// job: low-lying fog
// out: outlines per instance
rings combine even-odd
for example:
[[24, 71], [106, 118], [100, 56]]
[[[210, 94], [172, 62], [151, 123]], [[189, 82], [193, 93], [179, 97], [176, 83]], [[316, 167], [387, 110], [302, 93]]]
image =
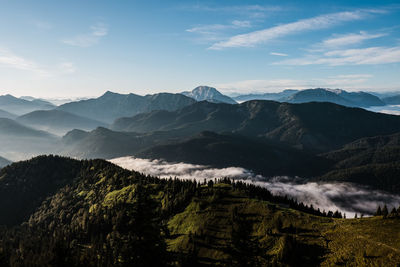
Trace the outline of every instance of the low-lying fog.
[[175, 177], [200, 181], [204, 181], [204, 179], [210, 179], [228, 177], [236, 180], [240, 180], [258, 185], [266, 188], [276, 195], [287, 195], [309, 205], [312, 204], [313, 206], [322, 210], [338, 210], [346, 214], [347, 218], [354, 217], [354, 213], [369, 215], [376, 211], [377, 205], [388, 205], [389, 210], [393, 207], [398, 207], [400, 203], [400, 196], [381, 191], [368, 189], [367, 187], [348, 183], [325, 183], [307, 182], [303, 179], [290, 177], [275, 177], [269, 178], [254, 174], [252, 171], [238, 167], [231, 167], [218, 169], [202, 165], [197, 165], [185, 163], [171, 163], [161, 160], [152, 160], [130, 157], [123, 157], [110, 160], [111, 162], [124, 168], [163, 178]]
[[400, 115], [400, 105], [387, 105], [383, 106], [374, 106], [366, 109], [370, 111], [382, 113], [396, 115]]

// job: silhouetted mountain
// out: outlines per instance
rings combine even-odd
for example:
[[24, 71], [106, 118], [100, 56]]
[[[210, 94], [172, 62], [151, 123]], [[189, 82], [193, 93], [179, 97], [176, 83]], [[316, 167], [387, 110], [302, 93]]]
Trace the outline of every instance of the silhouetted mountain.
[[27, 113], [37, 110], [46, 110], [53, 109], [55, 106], [48, 102], [41, 100], [33, 100], [31, 101], [19, 98], [17, 98], [13, 96], [8, 94], [9, 95], [4, 95], [0, 96], [0, 108], [6, 111], [17, 115], [21, 115]]
[[202, 131], [225, 132], [230, 132], [252, 137], [264, 137], [274, 140], [286, 142], [298, 148], [310, 149], [318, 151], [327, 151], [338, 148], [347, 143], [366, 136], [395, 133], [400, 130], [400, 117], [392, 115], [374, 113], [362, 109], [345, 107], [330, 103], [316, 103], [292, 104], [258, 100], [260, 101], [249, 101], [238, 105], [218, 104], [206, 102], [200, 102], [173, 112], [163, 111], [155, 111], [138, 115], [130, 118], [117, 119], [111, 128], [118, 131], [142, 132], [163, 131], [173, 130], [183, 135], [190, 136]]
[[[194, 137], [185, 140], [164, 145], [159, 145], [138, 153], [134, 155], [142, 158], [159, 159], [164, 159], [170, 162], [181, 162], [206, 165], [220, 168], [236, 166], [245, 168], [266, 176], [287, 175], [309, 176], [321, 174], [331, 166], [331, 162], [285, 145], [278, 142], [268, 142], [264, 140], [236, 135], [222, 135], [211, 132], [204, 132]], [[310, 169], [311, 165], [316, 167]]]
[[81, 116], [104, 122], [109, 123], [120, 117], [133, 116], [137, 114], [154, 110], [175, 110], [194, 103], [194, 100], [181, 94], [177, 94], [163, 93], [152, 95], [141, 96], [133, 94], [126, 94], [128, 95], [113, 93], [108, 91], [105, 94], [98, 98], [67, 103], [58, 107], [57, 109], [69, 112]]
[[377, 97], [371, 94], [363, 92], [347, 92], [343, 90], [337, 89], [328, 89], [318, 88], [316, 89], [309, 89], [300, 91], [286, 98], [280, 99], [280, 101], [292, 103], [322, 102], [329, 102], [351, 107], [359, 107], [382, 106], [386, 104]]
[[17, 121], [35, 128], [57, 134], [63, 135], [67, 132], [73, 129], [91, 130], [101, 126], [106, 126], [104, 123], [67, 112], [60, 110], [49, 110], [45, 111], [35, 111], [24, 115], [17, 118]]
[[214, 103], [221, 103], [236, 104], [236, 101], [229, 97], [221, 93], [216, 89], [212, 87], [204, 86], [199, 86], [197, 87], [191, 91], [182, 92], [182, 94], [192, 98], [196, 100], [197, 101], [206, 101]]
[[253, 100], [268, 100], [279, 101], [288, 97], [300, 91], [298, 90], [288, 89], [278, 93], [268, 93], [254, 94], [250, 94], [240, 95], [233, 98], [236, 101], [241, 102]]
[[386, 97], [382, 99], [386, 104], [395, 105], [399, 105], [400, 103], [400, 95], [393, 95], [395, 96]]
[[14, 119], [18, 116], [17, 115], [10, 113], [6, 111], [0, 109], [0, 118]]
[[0, 169], [12, 163], [12, 162], [2, 157], [0, 157]]

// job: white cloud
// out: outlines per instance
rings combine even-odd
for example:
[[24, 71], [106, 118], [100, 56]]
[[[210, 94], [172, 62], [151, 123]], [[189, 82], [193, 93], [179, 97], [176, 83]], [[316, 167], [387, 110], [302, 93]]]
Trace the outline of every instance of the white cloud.
[[314, 54], [308, 55], [304, 57], [286, 60], [274, 63], [274, 64], [285, 65], [328, 65], [332, 66], [347, 65], [361, 65], [382, 64], [395, 63], [400, 62], [400, 46], [393, 47], [373, 47], [354, 49], [346, 49], [336, 50], [325, 52], [321, 54]]
[[72, 62], [62, 62], [57, 65], [53, 66], [43, 66], [31, 60], [21, 56], [15, 54], [9, 50], [0, 48], [0, 67], [8, 68], [30, 72], [40, 78], [46, 78], [61, 75], [74, 73], [77, 70]]
[[102, 37], [106, 36], [108, 33], [108, 26], [102, 23], [98, 23], [90, 27], [91, 30], [92, 31], [86, 34], [82, 34], [69, 38], [63, 39], [62, 42], [69, 45], [83, 47], [89, 47], [94, 45], [98, 43]]
[[395, 206], [397, 208], [400, 203], [400, 196], [376, 190], [371, 190], [365, 187], [348, 183], [326, 183], [304, 182], [302, 179], [289, 177], [278, 177], [268, 178], [255, 174], [250, 170], [238, 167], [216, 168], [211, 168], [207, 166], [184, 163], [172, 163], [161, 160], [153, 160], [130, 157], [123, 157], [110, 160], [111, 162], [124, 168], [163, 178], [176, 177], [182, 179], [195, 180], [199, 182], [210, 179], [227, 177], [248, 183], [252, 183], [266, 188], [274, 194], [279, 195], [287, 195], [307, 204], [323, 210], [338, 210], [346, 213], [349, 217], [354, 215], [355, 212], [368, 214], [374, 212], [378, 205], [388, 204], [391, 207]]
[[36, 74], [40, 76], [47, 76], [49, 75], [49, 71], [40, 66], [36, 63], [30, 60], [20, 56], [16, 55], [10, 51], [5, 49], [0, 49], [0, 66], [2, 66], [15, 69], [28, 71]]
[[322, 41], [321, 46], [328, 48], [338, 47], [350, 45], [358, 44], [366, 40], [378, 38], [388, 35], [383, 33], [377, 34], [368, 34], [367, 32], [361, 31], [359, 32], [361, 33], [354, 33], [342, 35], [337, 35], [331, 38], [325, 39], [327, 40]]
[[233, 26], [240, 28], [244, 28], [251, 27], [251, 22], [246, 20], [245, 21], [239, 20], [234, 20], [232, 23]]
[[322, 29], [332, 27], [341, 23], [351, 21], [362, 19], [372, 13], [378, 13], [373, 10], [356, 10], [358, 11], [333, 13], [306, 19], [299, 20], [295, 22], [280, 25], [265, 29], [244, 34], [237, 35], [229, 38], [230, 39], [213, 44], [209, 49], [219, 50], [220, 49], [232, 47], [251, 47], [282, 37], [293, 34], [297, 34], [301, 32]]
[[270, 55], [279, 56], [284, 56], [284, 57], [288, 56], [288, 54], [275, 52], [270, 52]]
[[235, 20], [228, 24], [218, 24], [202, 25], [194, 27], [191, 28], [186, 30], [186, 32], [197, 34], [201, 36], [201, 40], [209, 41], [213, 41], [222, 39], [225, 31], [251, 27], [251, 22], [249, 21], [245, 21]]

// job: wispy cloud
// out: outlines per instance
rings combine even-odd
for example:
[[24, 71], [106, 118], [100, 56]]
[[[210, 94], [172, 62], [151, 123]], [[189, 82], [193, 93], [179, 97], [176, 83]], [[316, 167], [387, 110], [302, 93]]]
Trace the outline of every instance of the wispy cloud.
[[256, 19], [263, 18], [274, 12], [278, 12], [283, 10], [282, 6], [277, 6], [255, 5], [245, 5], [223, 6], [212, 6], [200, 4], [196, 4], [198, 5], [182, 6], [181, 5], [180, 9], [196, 11], [210, 12], [221, 13], [221, 12], [226, 13], [245, 16]]
[[35, 62], [25, 58], [17, 55], [6, 49], [0, 49], [0, 66], [11, 68], [15, 69], [28, 71], [36, 74], [40, 76], [48, 76], [51, 74], [47, 70], [36, 63]]
[[366, 40], [378, 38], [388, 35], [384, 33], [372, 34], [370, 34], [364, 31], [360, 31], [359, 33], [353, 33], [342, 35], [337, 35], [335, 36], [322, 41], [321, 46], [323, 47], [330, 48], [346, 46], [351, 45], [359, 44]]
[[355, 11], [351, 11], [334, 13], [322, 15], [311, 18], [299, 20], [295, 22], [280, 25], [265, 29], [243, 34], [233, 36], [226, 40], [215, 43], [208, 49], [218, 50], [233, 47], [252, 47], [279, 38], [289, 35], [296, 34], [306, 31], [310, 31], [333, 27], [344, 22], [345, 22], [363, 19], [369, 15], [375, 13], [383, 12], [379, 10], [357, 10]]
[[0, 67], [25, 71], [29, 72], [41, 78], [53, 77], [58, 75], [71, 74], [75, 72], [76, 68], [72, 62], [63, 62], [58, 64], [54, 66], [46, 66], [39, 64], [36, 62], [19, 55], [17, 55], [9, 50], [8, 49], [0, 48]]
[[71, 38], [67, 38], [62, 40], [62, 42], [68, 45], [76, 46], [81, 47], [89, 47], [94, 45], [98, 43], [102, 37], [106, 36], [108, 33], [108, 27], [106, 24], [102, 23], [98, 23], [90, 27], [91, 32], [84, 34], [80, 34]]
[[400, 62], [400, 46], [396, 46], [394, 47], [373, 47], [354, 49], [347, 49], [335, 50], [326, 52], [319, 54], [313, 54], [298, 58], [285, 60], [279, 62], [273, 63], [280, 65], [328, 65], [332, 66], [347, 65], [364, 65], [381, 64], [396, 63]]
[[222, 39], [225, 31], [251, 27], [251, 22], [246, 20], [235, 20], [228, 24], [216, 24], [202, 25], [193, 27], [186, 30], [186, 32], [192, 33], [200, 35], [201, 39], [207, 41], [214, 41]]
[[276, 52], [270, 52], [270, 55], [277, 56], [281, 56], [285, 57], [289, 55], [288, 54]]

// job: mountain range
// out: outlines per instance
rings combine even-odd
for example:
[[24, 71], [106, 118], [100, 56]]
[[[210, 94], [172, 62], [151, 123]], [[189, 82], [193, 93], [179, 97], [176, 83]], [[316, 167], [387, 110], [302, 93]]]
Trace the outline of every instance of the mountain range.
[[181, 93], [184, 95], [190, 97], [196, 100], [197, 101], [206, 101], [214, 103], [220, 103], [237, 104], [237, 102], [231, 98], [227, 96], [222, 94], [216, 89], [212, 87], [204, 86], [199, 86], [194, 89], [191, 91], [186, 91]]
[[[112, 126], [113, 130], [101, 128], [88, 132], [77, 130], [72, 131], [63, 137], [63, 147], [61, 154], [81, 158], [113, 158], [127, 156], [154, 159], [164, 159], [170, 162], [185, 162], [222, 168], [236, 166], [245, 168], [266, 176], [286, 175], [307, 177], [315, 180], [352, 182], [391, 192], [398, 190], [397, 175], [398, 163], [395, 159], [399, 156], [393, 142], [380, 146], [378, 152], [371, 152], [372, 147], [365, 151], [350, 149], [364, 138], [382, 138], [386, 135], [393, 136], [400, 132], [400, 116], [370, 112], [360, 108], [352, 108], [330, 103], [317, 102], [297, 104], [258, 100], [235, 105], [202, 101], [175, 111], [154, 111], [116, 120]], [[383, 179], [376, 174], [386, 172]], [[376, 170], [365, 174], [367, 169]], [[369, 155], [375, 153], [375, 159]], [[376, 169], [376, 164], [382, 164]], [[345, 175], [351, 172], [353, 176]]]
[[253, 100], [268, 100], [279, 101], [286, 98], [291, 96], [296, 93], [300, 91], [298, 90], [290, 89], [286, 89], [286, 90], [276, 93], [267, 93], [249, 94], [245, 94], [239, 95], [233, 98], [235, 101], [239, 102], [243, 102]]
[[316, 89], [312, 89], [302, 90], [292, 95], [279, 100], [282, 102], [296, 103], [317, 102], [329, 102], [334, 103], [345, 106], [355, 107], [359, 107], [382, 106], [386, 104], [382, 100], [375, 96], [364, 92], [347, 92], [343, 90], [334, 90], [318, 88]]
[[138, 115], [130, 118], [122, 118], [115, 121], [111, 128], [117, 131], [142, 132], [140, 133], [159, 131], [175, 131], [175, 134], [188, 136], [205, 130], [217, 132], [229, 132], [254, 137], [262, 137], [290, 144], [294, 147], [319, 151], [326, 151], [334, 149], [362, 137], [394, 133], [400, 130], [400, 117], [396, 116], [376, 113], [357, 108], [349, 108], [330, 103], [311, 103], [297, 104], [281, 103], [270, 101], [249, 101], [238, 105], [220, 104], [205, 102], [199, 102], [175, 111], [155, 111]]
[[370, 93], [362, 92], [348, 92], [344, 90], [336, 89], [314, 88], [316, 89], [294, 90], [285, 90], [279, 93], [253, 94], [235, 96], [235, 100], [240, 102], [252, 100], [272, 100], [280, 102], [296, 103], [319, 102], [329, 102], [351, 107], [362, 107], [364, 108], [374, 106], [382, 106], [386, 103], [378, 97]]
[[142, 96], [133, 94], [119, 94], [108, 91], [105, 94], [98, 98], [90, 99], [67, 103], [60, 106], [57, 109], [95, 120], [105, 123], [111, 123], [116, 119], [122, 117], [133, 116], [137, 114], [154, 110], [173, 110], [195, 103], [193, 99], [180, 94], [160, 93], [159, 94]]
[[13, 96], [8, 94], [9, 95], [4, 95], [0, 96], [0, 107], [1, 109], [10, 113], [18, 115], [22, 115], [36, 110], [46, 110], [53, 109], [55, 106], [49, 102], [41, 100], [35, 99], [30, 101], [25, 99], [17, 98]]

